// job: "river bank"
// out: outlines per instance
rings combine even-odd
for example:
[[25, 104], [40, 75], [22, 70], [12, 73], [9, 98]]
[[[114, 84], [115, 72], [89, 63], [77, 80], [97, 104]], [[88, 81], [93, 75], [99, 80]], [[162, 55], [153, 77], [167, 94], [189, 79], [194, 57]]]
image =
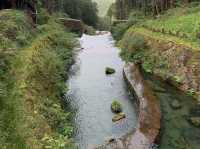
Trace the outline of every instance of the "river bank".
[[1, 68], [0, 75], [0, 136], [0, 143], [2, 148], [16, 149], [17, 148], [23, 149], [32, 148], [37, 149], [50, 147], [55, 149], [59, 148], [74, 148], [75, 146], [71, 138], [71, 135], [73, 131], [73, 126], [70, 120], [71, 115], [70, 111], [64, 110], [61, 104], [63, 97], [63, 95], [66, 90], [65, 80], [67, 76], [68, 69], [71, 65], [73, 61], [73, 57], [74, 53], [73, 49], [76, 45], [76, 41], [74, 36], [66, 30], [62, 24], [56, 21], [56, 18], [52, 17], [46, 22], [48, 23], [35, 27], [28, 15], [22, 11], [9, 9], [0, 11], [0, 54], [1, 58], [0, 63]]

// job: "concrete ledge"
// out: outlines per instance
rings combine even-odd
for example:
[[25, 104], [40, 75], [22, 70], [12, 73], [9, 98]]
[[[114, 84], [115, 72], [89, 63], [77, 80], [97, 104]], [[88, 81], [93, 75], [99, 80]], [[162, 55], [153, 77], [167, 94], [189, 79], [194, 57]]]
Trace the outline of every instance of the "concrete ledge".
[[138, 105], [138, 122], [136, 128], [134, 132], [131, 132], [120, 138], [115, 138], [103, 145], [98, 147], [91, 147], [91, 149], [144, 149], [149, 149], [153, 147], [159, 137], [160, 130], [161, 126], [161, 117], [160, 104], [158, 99], [154, 96], [153, 92], [149, 86], [148, 86], [144, 80], [140, 71], [140, 67], [138, 65], [134, 64], [129, 64], [124, 67], [123, 72], [124, 78], [133, 94], [136, 97]]
[[138, 118], [138, 122], [136, 130], [133, 134], [129, 136], [129, 140], [127, 146], [128, 149], [148, 149], [155, 143], [158, 138], [161, 126], [161, 116], [160, 105], [159, 101], [153, 93], [151, 89], [146, 83], [143, 78], [139, 68], [140, 67], [135, 64], [129, 64], [125, 66], [123, 71], [124, 77], [130, 88], [132, 92], [136, 98], [138, 103], [138, 112], [139, 110]]

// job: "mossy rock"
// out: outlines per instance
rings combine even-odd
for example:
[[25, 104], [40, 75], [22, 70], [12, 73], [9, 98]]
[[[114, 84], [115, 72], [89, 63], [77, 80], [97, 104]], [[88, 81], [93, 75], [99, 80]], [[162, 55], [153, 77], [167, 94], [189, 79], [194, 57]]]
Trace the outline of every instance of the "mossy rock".
[[122, 106], [120, 102], [119, 104], [119, 102], [115, 100], [116, 101], [113, 101], [111, 105], [111, 109], [114, 113], [118, 113], [122, 112]]
[[112, 118], [112, 121], [115, 122], [119, 121], [120, 120], [125, 118], [126, 117], [125, 113], [121, 112], [122, 113], [119, 113]]
[[192, 125], [196, 127], [200, 128], [200, 117], [191, 117], [189, 120]]
[[105, 73], [108, 75], [112, 74], [116, 72], [115, 69], [114, 69], [110, 67], [106, 67]]

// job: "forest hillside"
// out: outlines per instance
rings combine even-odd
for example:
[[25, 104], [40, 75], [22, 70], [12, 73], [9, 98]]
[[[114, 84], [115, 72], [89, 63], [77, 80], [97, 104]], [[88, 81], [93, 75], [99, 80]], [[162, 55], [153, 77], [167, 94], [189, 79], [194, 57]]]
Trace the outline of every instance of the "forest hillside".
[[111, 4], [115, 2], [115, 0], [92, 0], [97, 3], [99, 12], [100, 17], [101, 16], [105, 16]]

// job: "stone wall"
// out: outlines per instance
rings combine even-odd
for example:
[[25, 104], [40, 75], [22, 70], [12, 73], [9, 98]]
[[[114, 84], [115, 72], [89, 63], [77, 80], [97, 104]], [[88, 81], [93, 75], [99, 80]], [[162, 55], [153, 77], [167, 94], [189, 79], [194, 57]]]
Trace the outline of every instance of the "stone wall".
[[80, 20], [73, 19], [69, 18], [60, 18], [60, 19], [64, 24], [70, 31], [75, 32], [81, 34], [83, 34], [85, 30], [84, 23]]

